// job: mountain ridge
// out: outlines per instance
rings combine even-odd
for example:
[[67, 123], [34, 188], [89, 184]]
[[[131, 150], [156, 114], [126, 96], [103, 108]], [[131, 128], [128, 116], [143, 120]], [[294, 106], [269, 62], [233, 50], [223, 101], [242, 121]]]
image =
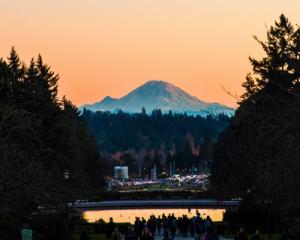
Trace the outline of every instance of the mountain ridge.
[[81, 111], [84, 108], [93, 111], [108, 111], [115, 112], [120, 110], [131, 113], [141, 112], [143, 106], [149, 113], [155, 109], [161, 109], [162, 112], [166, 112], [171, 111], [175, 113], [186, 113], [190, 115], [203, 115], [212, 114], [214, 115], [222, 113], [229, 115], [234, 115], [234, 109], [218, 103], [211, 103], [203, 101], [194, 96], [191, 95], [185, 91], [171, 83], [161, 80], [150, 80], [138, 87], [121, 98], [113, 98], [109, 96], [104, 97], [101, 101], [96, 102], [92, 104], [87, 104], [80, 107]]

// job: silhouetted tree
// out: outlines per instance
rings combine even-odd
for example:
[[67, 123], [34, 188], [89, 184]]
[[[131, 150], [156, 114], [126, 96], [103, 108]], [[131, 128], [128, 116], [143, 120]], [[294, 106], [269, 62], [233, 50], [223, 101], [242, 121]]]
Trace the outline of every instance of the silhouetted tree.
[[14, 48], [12, 48], [8, 61], [0, 59], [0, 186], [0, 210], [1, 215], [27, 216], [39, 206], [55, 206], [78, 197], [83, 196], [96, 187], [100, 187], [102, 182], [101, 175], [101, 161], [97, 145], [89, 132], [84, 120], [75, 106], [65, 98], [60, 101], [57, 95], [57, 87], [58, 75], [54, 73], [48, 65], [44, 63], [40, 55], [36, 60], [32, 59], [28, 67], [21, 62]]
[[250, 57], [253, 73], [247, 75], [246, 81], [243, 85], [246, 91], [242, 98], [240, 105], [229, 127], [221, 136], [214, 151], [214, 167], [212, 180], [218, 190], [226, 196], [244, 197], [251, 195], [257, 204], [263, 204], [274, 209], [284, 216], [296, 216], [300, 211], [299, 199], [300, 180], [300, 123], [300, 112], [298, 95], [300, 91], [299, 85], [300, 77], [300, 27], [295, 29], [285, 16], [281, 15], [278, 22], [268, 30], [266, 43], [255, 38], [263, 48], [265, 55], [259, 60]]
[[145, 107], [143, 107], [142, 110], [142, 114], [146, 115], [147, 113]]

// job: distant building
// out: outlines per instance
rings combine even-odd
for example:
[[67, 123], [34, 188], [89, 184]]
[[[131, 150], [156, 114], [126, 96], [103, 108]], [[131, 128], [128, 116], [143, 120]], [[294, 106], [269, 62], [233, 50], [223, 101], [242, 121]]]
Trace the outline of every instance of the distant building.
[[128, 166], [115, 166], [114, 169], [114, 177], [117, 179], [123, 180], [124, 179], [128, 179]]

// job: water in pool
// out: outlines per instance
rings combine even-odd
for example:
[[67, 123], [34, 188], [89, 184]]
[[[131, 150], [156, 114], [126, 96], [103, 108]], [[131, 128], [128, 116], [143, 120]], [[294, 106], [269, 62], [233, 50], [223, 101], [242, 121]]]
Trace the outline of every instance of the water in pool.
[[[83, 214], [84, 218], [89, 222], [94, 222], [102, 218], [106, 222], [108, 222], [111, 216], [115, 222], [119, 223], [123, 222], [127, 222], [134, 223], [136, 217], [148, 219], [151, 215], [155, 215], [157, 217], [163, 214], [167, 216], [174, 213], [175, 217], [179, 217], [183, 215], [187, 215], [189, 217], [195, 216], [197, 209], [129, 209], [131, 210], [97, 210], [85, 211]], [[222, 221], [225, 209], [198, 209], [198, 211], [203, 217], [210, 216], [213, 221]]]

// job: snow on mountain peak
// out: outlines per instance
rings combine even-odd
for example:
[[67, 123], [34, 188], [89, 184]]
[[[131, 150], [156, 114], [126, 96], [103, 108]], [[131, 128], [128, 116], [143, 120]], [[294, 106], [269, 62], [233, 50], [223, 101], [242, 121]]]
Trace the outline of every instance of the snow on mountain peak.
[[150, 80], [126, 95], [122, 98], [116, 99], [109, 97], [105, 97], [102, 101], [89, 105], [81, 106], [94, 111], [115, 111], [117, 108], [127, 112], [140, 112], [144, 106], [149, 113], [154, 109], [160, 108], [164, 112], [171, 111], [180, 113], [184, 112], [194, 115], [200, 114], [201, 115], [210, 113], [214, 114], [223, 113], [233, 115], [234, 110], [220, 104], [210, 103], [204, 102], [193, 96], [171, 83], [161, 80]]

